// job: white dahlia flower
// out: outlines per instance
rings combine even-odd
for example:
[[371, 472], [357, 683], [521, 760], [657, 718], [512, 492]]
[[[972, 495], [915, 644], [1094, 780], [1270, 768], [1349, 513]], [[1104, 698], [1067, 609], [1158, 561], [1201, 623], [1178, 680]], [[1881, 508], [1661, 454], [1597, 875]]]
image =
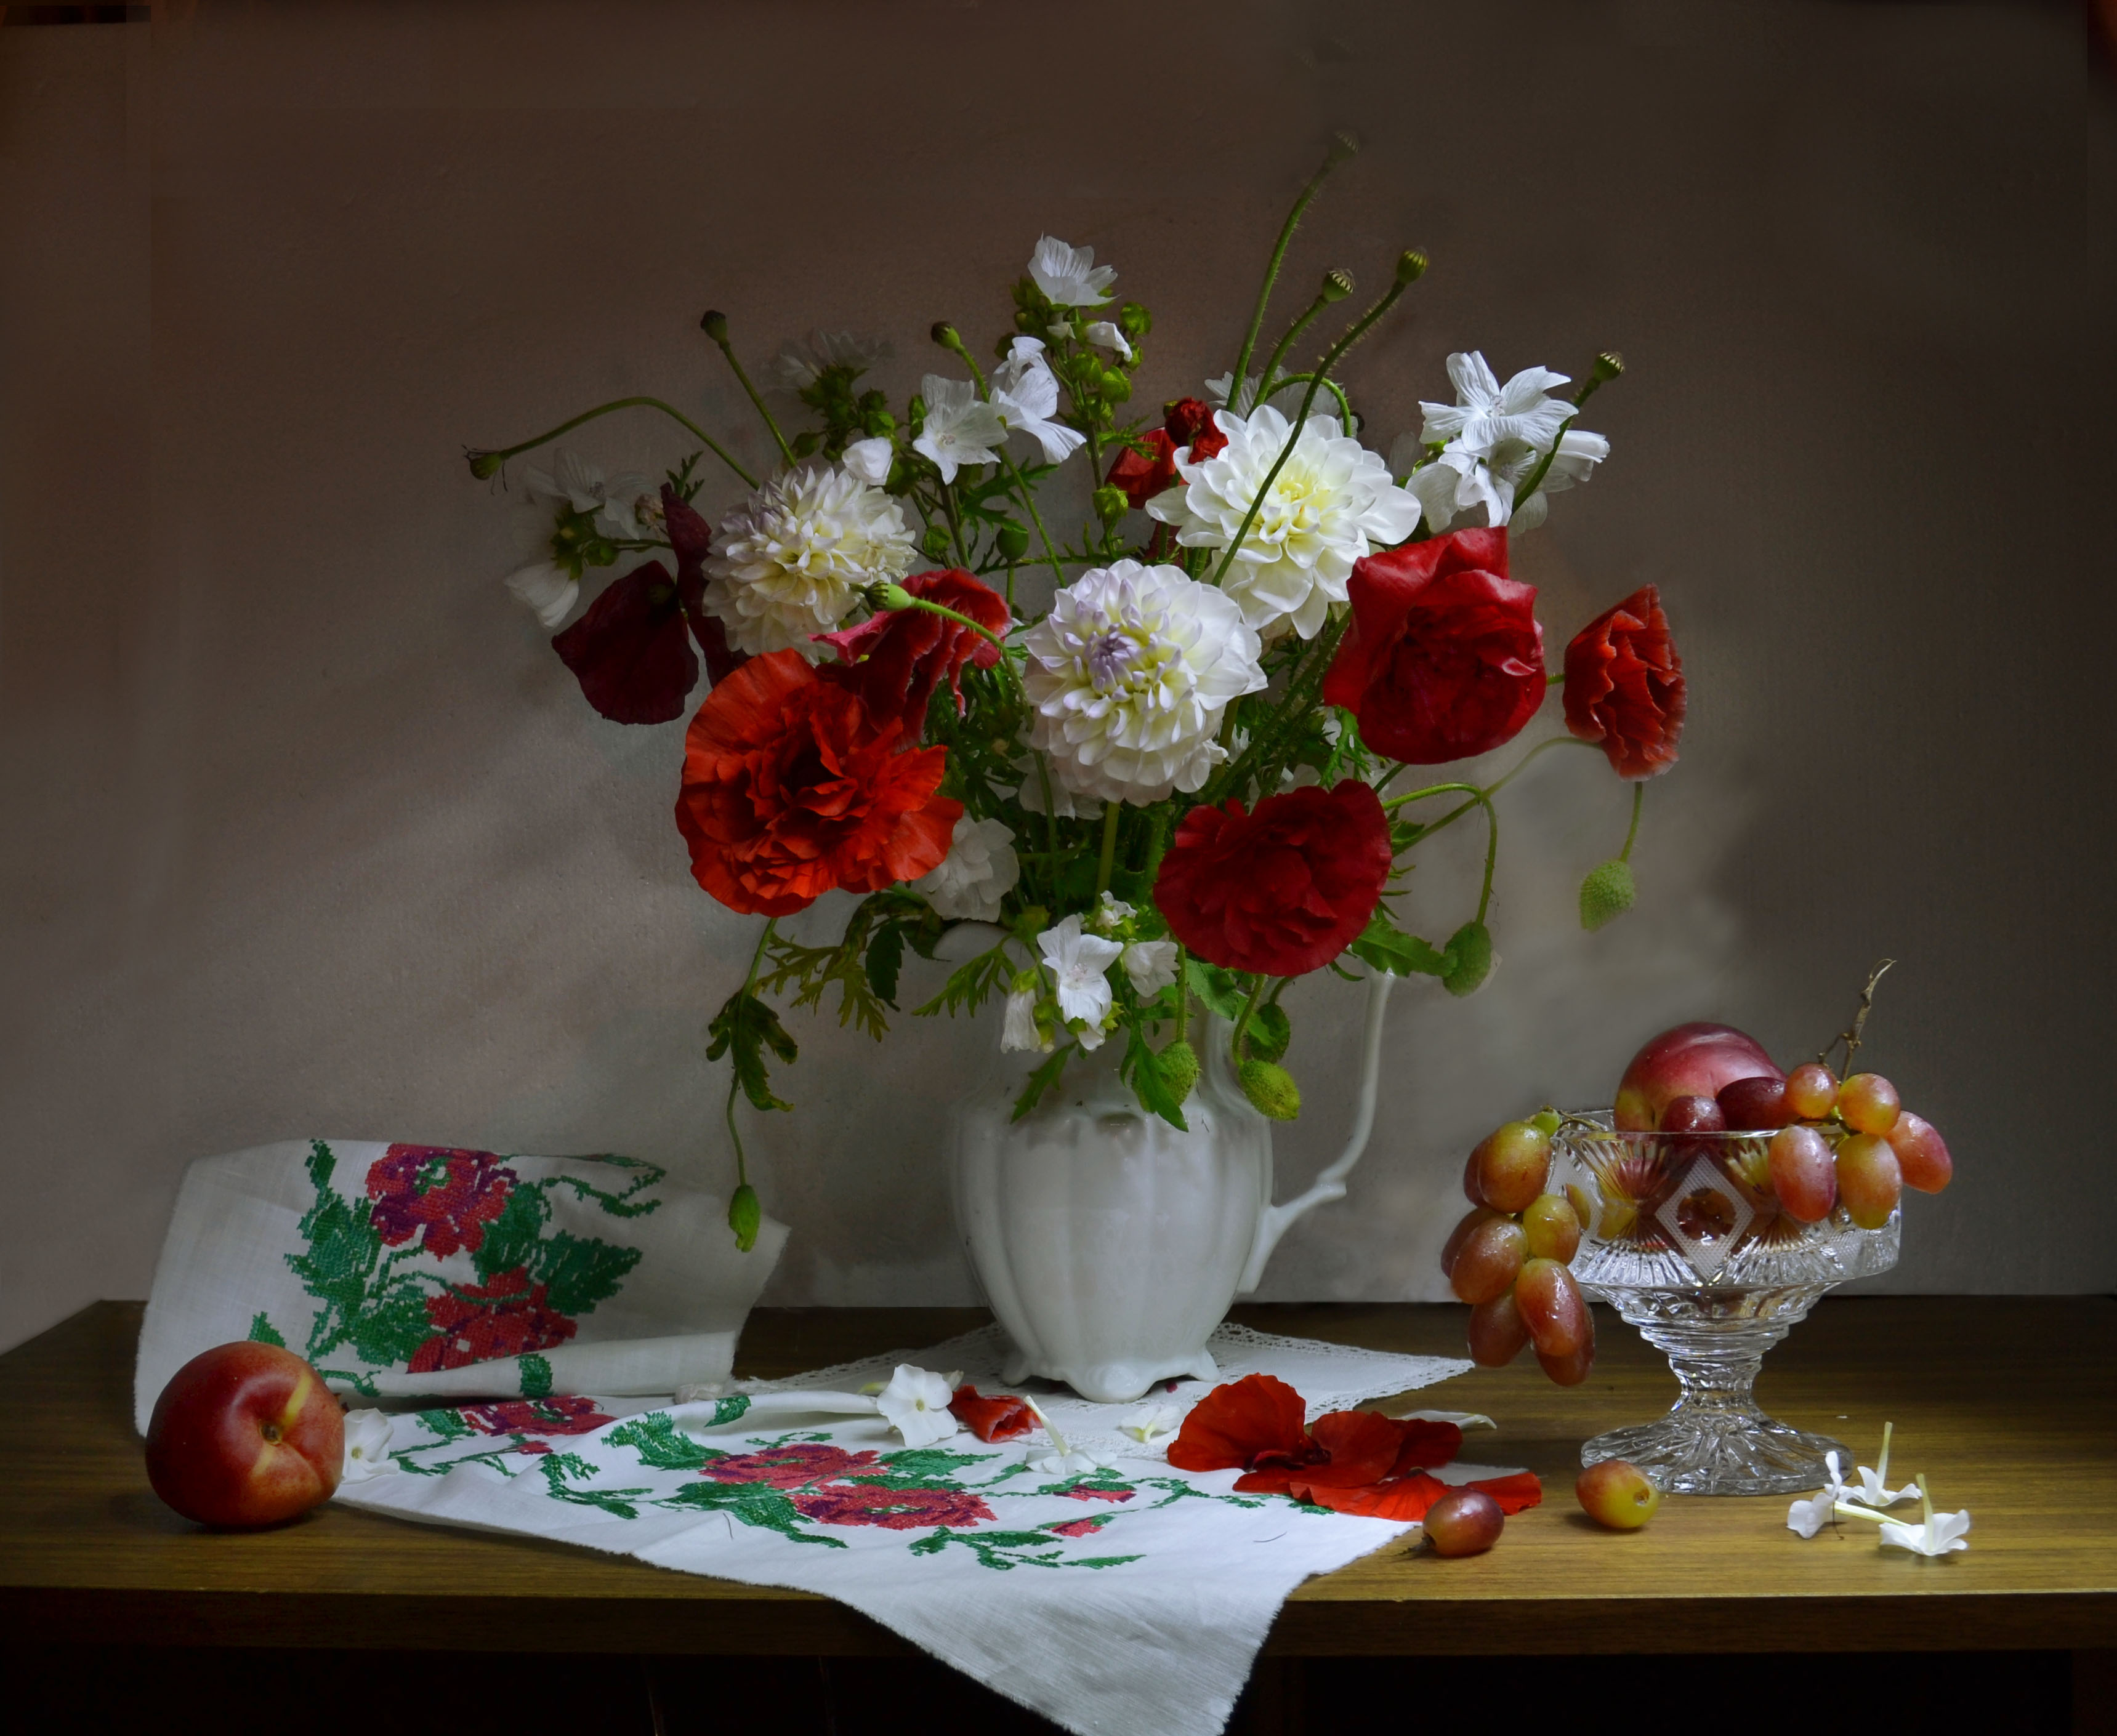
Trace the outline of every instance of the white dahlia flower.
[[925, 894], [934, 911], [946, 919], [990, 922], [998, 920], [1003, 898], [1019, 880], [1019, 863], [1012, 830], [998, 819], [975, 820], [966, 813], [955, 823], [949, 853], [934, 869], [913, 883], [914, 889]]
[[[1346, 598], [1352, 566], [1377, 544], [1394, 545], [1409, 536], [1418, 525], [1422, 507], [1417, 497], [1395, 484], [1382, 459], [1342, 433], [1335, 416], [1311, 416], [1243, 536], [1222, 587], [1239, 604], [1244, 619], [1267, 641], [1292, 630], [1305, 639], [1313, 638]], [[1201, 463], [1178, 462], [1179, 484], [1148, 503], [1149, 515], [1174, 526], [1181, 545], [1225, 550], [1233, 542], [1289, 438], [1291, 426], [1280, 412], [1266, 404], [1245, 417], [1220, 411], [1214, 419], [1229, 443], [1222, 453]]]
[[718, 525], [714, 552], [707, 561], [706, 608], [725, 625], [736, 647], [753, 656], [792, 647], [814, 658], [811, 635], [834, 629], [853, 608], [865, 584], [902, 578], [910, 568], [915, 545], [899, 506], [885, 494], [839, 467], [812, 459], [772, 480]]
[[1026, 635], [1025, 683], [1035, 712], [1030, 741], [1048, 756], [1054, 777], [1076, 794], [1142, 804], [1200, 789], [1224, 752], [1213, 738], [1229, 701], [1265, 687], [1259, 639], [1232, 598], [1171, 567], [1122, 559], [1109, 568], [1090, 570], [1055, 595], [1049, 613]]

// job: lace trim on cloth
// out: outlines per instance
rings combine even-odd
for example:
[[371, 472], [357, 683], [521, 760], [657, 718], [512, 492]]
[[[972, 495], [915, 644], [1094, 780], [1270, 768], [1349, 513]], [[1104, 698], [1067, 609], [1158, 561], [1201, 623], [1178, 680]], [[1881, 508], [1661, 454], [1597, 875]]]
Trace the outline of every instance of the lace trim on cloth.
[[[1468, 1360], [1382, 1352], [1222, 1324], [1207, 1342], [1224, 1383], [1255, 1373], [1268, 1374], [1295, 1388], [1308, 1401], [1308, 1419], [1429, 1386], [1470, 1370]], [[887, 1379], [900, 1362], [954, 1375], [985, 1393], [1012, 1390], [999, 1376], [1008, 1344], [1002, 1329], [993, 1324], [924, 1349], [896, 1351], [782, 1379], [736, 1382], [731, 1390], [750, 1393], [818, 1388], [853, 1391]], [[1134, 1416], [1158, 1406], [1173, 1408], [1180, 1420], [1215, 1384], [1188, 1378], [1160, 1382], [1138, 1400], [1120, 1404], [1095, 1404], [1049, 1381], [1033, 1378], [1022, 1384], [1074, 1446], [1100, 1455], [1165, 1462], [1169, 1433], [1146, 1445], [1120, 1430]], [[1463, 1413], [1420, 1413], [1460, 1419]]]

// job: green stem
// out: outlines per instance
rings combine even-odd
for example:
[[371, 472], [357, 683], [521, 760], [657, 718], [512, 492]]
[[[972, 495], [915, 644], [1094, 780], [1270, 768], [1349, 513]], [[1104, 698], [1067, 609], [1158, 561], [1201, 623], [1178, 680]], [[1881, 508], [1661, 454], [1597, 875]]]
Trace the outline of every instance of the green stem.
[[[725, 1118], [736, 1158], [738, 1187], [747, 1186], [746, 1157], [736, 1118], [736, 1107], [740, 1085], [731, 1059], [731, 1084], [725, 1108]], [[745, 983], [742, 999], [751, 998], [768, 945], [776, 931], [776, 918], [768, 919], [761, 932]]]
[[787, 466], [791, 468], [796, 461], [789, 444], [734, 352], [731, 340], [724, 335], [714, 335], [714, 340], [777, 444]]
[[1054, 796], [1047, 756], [1041, 750], [1033, 750], [1036, 771], [1039, 779], [1047, 827], [1047, 836], [1049, 854], [1052, 896], [1056, 899], [1058, 873], [1059, 846]]
[[1123, 805], [1113, 800], [1106, 804], [1095, 891], [1098, 900], [1109, 886], [1113, 875], [1118, 827]]
[[723, 447], [689, 418], [659, 398], [641, 395], [611, 401], [575, 417], [540, 435], [506, 449], [472, 453], [473, 464], [482, 458], [501, 462], [542, 445], [592, 420], [619, 409], [641, 406], [657, 409], [677, 421], [726, 464], [746, 486], [754, 490], [759, 484]]
[[1238, 402], [1247, 371], [1280, 270], [1301, 218], [1327, 177], [1348, 153], [1340, 142], [1335, 140], [1322, 163], [1306, 183], [1289, 212], [1273, 248], [1252, 318], [1231, 377], [1228, 401], [1231, 409]]
[[1230, 1046], [1234, 1064], [1238, 1071], [1244, 1058], [1243, 1046], [1247, 1031], [1270, 978], [1266, 974], [1260, 974], [1255, 982], [1233, 1032]]
[[1339, 297], [1320, 294], [1291, 324], [1265, 363], [1261, 373], [1258, 402], [1268, 400], [1275, 388], [1275, 376], [1279, 363], [1302, 331]]
[[1638, 832], [1642, 809], [1644, 781], [1635, 782], [1633, 807], [1630, 825], [1625, 844], [1619, 859], [1628, 862]]
[[1004, 647], [1005, 638], [960, 612], [936, 602], [906, 592], [910, 606], [945, 618], [971, 629], [996, 647]]
[[1392, 811], [1405, 804], [1437, 794], [1446, 793], [1464, 793], [1473, 796], [1474, 801], [1465, 806], [1475, 806], [1475, 799], [1484, 796], [1487, 793], [1478, 786], [1464, 782], [1451, 781], [1435, 785], [1390, 799], [1382, 804], [1386, 811]]
[[1178, 942], [1176, 961], [1176, 987], [1178, 991], [1177, 1010], [1175, 1021], [1174, 1042], [1188, 1042], [1188, 1030], [1192, 997], [1188, 988], [1188, 951]]
[[[1039, 513], [1034, 496], [1010, 456], [1003, 449], [1000, 456], [1044, 546], [1047, 559], [1060, 587], [1065, 585], [1065, 578], [1056, 549]], [[1012, 606], [1012, 572], [1010, 569], [1009, 602]]]
[[1544, 454], [1525, 485], [1517, 491], [1511, 511], [1518, 513], [1523, 505], [1540, 487], [1556, 456], [1566, 431], [1579, 413], [1577, 408], [1560, 426], [1553, 438], [1552, 445]]
[[944, 481], [939, 485], [940, 500], [949, 526], [959, 564], [966, 569], [970, 564], [966, 547], [963, 540], [960, 514], [955, 501], [952, 485]]
[[[1349, 437], [1354, 434], [1354, 423], [1347, 394], [1335, 381], [1323, 377], [1320, 383], [1331, 391], [1337, 398], [1340, 408], [1341, 425]], [[1277, 382], [1275, 390], [1282, 390], [1294, 384], [1306, 383], [1317, 377], [1308, 374], [1299, 374]], [[1258, 402], [1262, 403], [1264, 399], [1261, 394]]]
[[1488, 844], [1476, 921], [1481, 925], [1485, 923], [1492, 894], [1499, 840], [1499, 824], [1496, 808], [1487, 795], [1480, 797], [1488, 818]]

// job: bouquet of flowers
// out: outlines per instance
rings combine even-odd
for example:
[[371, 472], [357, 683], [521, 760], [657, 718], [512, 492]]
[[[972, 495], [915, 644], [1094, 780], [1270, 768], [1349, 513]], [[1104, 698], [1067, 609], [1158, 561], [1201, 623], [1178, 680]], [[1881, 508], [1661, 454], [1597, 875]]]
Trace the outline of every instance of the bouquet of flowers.
[[[736, 1105], [783, 1111], [769, 1067], [797, 1054], [770, 997], [815, 1008], [834, 993], [842, 1020], [881, 1038], [897, 1002], [904, 951], [963, 960], [920, 1015], [1003, 1005], [1001, 1047], [1038, 1054], [1016, 1107], [1027, 1114], [1075, 1057], [1112, 1042], [1141, 1106], [1178, 1126], [1198, 1072], [1197, 1006], [1222, 1015], [1243, 1092], [1268, 1117], [1298, 1114], [1283, 989], [1315, 970], [1427, 973], [1460, 996], [1486, 980], [1498, 792], [1536, 753], [1570, 740], [1598, 745], [1635, 794], [1625, 851], [1586, 876], [1580, 909], [1592, 929], [1629, 907], [1641, 782], [1673, 763], [1685, 705], [1683, 676], [1654, 588], [1640, 589], [1585, 626], [1549, 674], [1533, 587], [1508, 576], [1508, 539], [1543, 522], [1552, 495], [1591, 478], [1609, 443], [1575, 425], [1592, 393], [1622, 371], [1615, 355], [1597, 356], [1581, 381], [1536, 366], [1501, 381], [1477, 352], [1448, 358], [1454, 393], [1382, 455], [1368, 446], [1338, 369], [1427, 269], [1423, 255], [1403, 253], [1378, 298], [1339, 326], [1353, 278], [1334, 269], [1266, 349], [1264, 323], [1290, 243], [1343, 143], [1302, 189], [1279, 234], [1231, 370], [1150, 418], [1128, 411], [1154, 322], [1139, 302], [1111, 302], [1115, 269], [1049, 235], [1038, 239], [987, 364], [948, 323], [931, 330], [946, 359], [901, 410], [860, 382], [883, 347], [823, 333], [778, 359], [810, 422], [790, 433], [745, 371], [722, 313], [701, 320], [768, 429], [780, 464], [761, 479], [672, 404], [621, 398], [513, 447], [468, 454], [479, 478], [598, 416], [640, 407], [669, 417], [694, 447], [662, 480], [602, 475], [566, 449], [523, 480], [555, 512], [548, 556], [509, 578], [597, 712], [625, 724], [667, 722], [688, 708], [703, 659], [711, 687], [690, 721], [676, 815], [699, 885], [731, 909], [763, 919], [744, 983], [711, 1023], [708, 1057], [731, 1063], [727, 1118], [739, 1171], [729, 1221], [747, 1248], [761, 1212], [745, 1168]], [[1489, 833], [1477, 907], [1444, 937], [1414, 933], [1392, 908], [1410, 853], [1433, 834], [1474, 816]], [[1550, 682], [1563, 681], [1565, 727], [1489, 785], [1414, 774], [1501, 747], [1537, 715]], [[834, 944], [802, 945], [775, 925], [833, 889], [860, 896]], [[708, 454], [748, 491], [715, 525], [698, 506]], [[586, 572], [643, 555], [573, 619]]]

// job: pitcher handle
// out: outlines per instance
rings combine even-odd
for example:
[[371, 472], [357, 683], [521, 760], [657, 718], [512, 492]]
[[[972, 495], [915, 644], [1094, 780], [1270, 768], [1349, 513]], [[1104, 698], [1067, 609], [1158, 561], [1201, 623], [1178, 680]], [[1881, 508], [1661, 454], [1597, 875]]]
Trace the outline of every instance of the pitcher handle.
[[1238, 1286], [1238, 1294], [1249, 1294], [1260, 1284], [1264, 1269], [1281, 1237], [1294, 1223], [1313, 1207], [1344, 1197], [1346, 1177], [1364, 1153], [1373, 1126], [1378, 1092], [1380, 1054], [1386, 1001], [1395, 979], [1389, 974], [1370, 968], [1363, 1042], [1362, 1080], [1354, 1124], [1348, 1143], [1336, 1160], [1321, 1172], [1307, 1191], [1283, 1205], [1263, 1205], [1250, 1254]]

